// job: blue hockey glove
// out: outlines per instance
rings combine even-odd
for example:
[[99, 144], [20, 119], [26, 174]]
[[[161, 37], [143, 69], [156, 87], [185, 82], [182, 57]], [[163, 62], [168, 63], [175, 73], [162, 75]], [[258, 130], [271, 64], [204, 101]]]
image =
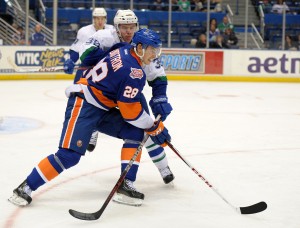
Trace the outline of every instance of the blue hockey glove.
[[157, 97], [152, 97], [152, 98], [149, 103], [153, 113], [156, 118], [159, 113], [161, 116], [161, 120], [164, 121], [171, 112], [173, 110], [172, 106], [168, 102], [168, 98], [165, 96], [155, 96]]
[[167, 128], [165, 128], [163, 122], [161, 121], [159, 121], [155, 123], [153, 127], [150, 128], [145, 130], [146, 133], [149, 134], [154, 143], [162, 146], [163, 147], [167, 145], [165, 142], [167, 141], [171, 141], [171, 137], [168, 132]]
[[64, 72], [67, 74], [72, 74], [74, 70], [75, 64], [71, 59], [67, 59], [64, 64]]

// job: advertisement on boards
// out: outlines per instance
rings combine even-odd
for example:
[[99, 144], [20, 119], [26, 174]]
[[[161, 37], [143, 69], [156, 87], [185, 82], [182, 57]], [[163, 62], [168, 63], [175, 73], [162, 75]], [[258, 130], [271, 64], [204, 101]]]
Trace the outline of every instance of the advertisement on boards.
[[230, 50], [225, 52], [224, 53], [224, 74], [234, 76], [242, 76], [265, 77], [271, 77], [300, 78], [300, 55], [298, 51], [260, 51], [238, 50]]
[[[298, 51], [279, 51], [257, 50], [193, 49], [164, 48], [160, 57], [160, 62], [164, 67], [169, 80], [200, 80], [223, 81], [271, 81], [294, 82], [300, 82], [300, 55]], [[69, 58], [69, 46], [64, 46], [1, 46], [0, 51], [0, 80], [9, 79], [73, 79], [74, 75], [68, 75], [63, 72], [63, 65], [65, 60]]]
[[201, 77], [201, 75], [213, 74], [214, 75], [223, 75], [223, 51], [205, 51], [197, 49], [163, 49], [160, 59], [161, 63], [165, 69], [167, 75], [175, 75], [173, 76], [179, 75], [188, 77], [192, 75]]

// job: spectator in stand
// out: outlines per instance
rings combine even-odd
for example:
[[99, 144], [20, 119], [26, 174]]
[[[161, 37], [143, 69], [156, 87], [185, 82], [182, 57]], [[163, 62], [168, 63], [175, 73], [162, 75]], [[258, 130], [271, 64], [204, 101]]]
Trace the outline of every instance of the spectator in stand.
[[225, 31], [225, 33], [223, 35], [224, 41], [227, 45], [229, 48], [234, 49], [238, 48], [237, 43], [238, 43], [238, 39], [235, 34], [231, 28], [227, 28]]
[[46, 38], [44, 34], [42, 32], [41, 34], [41, 29], [42, 29], [40, 24], [37, 24], [35, 27], [35, 33], [32, 34], [29, 42], [30, 42], [31, 45], [36, 46], [42, 46], [46, 45]]
[[283, 4], [283, 0], [277, 0], [277, 3], [273, 5], [272, 10], [273, 14], [274, 13], [282, 14], [284, 9], [285, 9], [287, 13], [290, 11], [289, 7], [285, 4]]
[[210, 42], [210, 48], [217, 49], [228, 49], [229, 47], [224, 41], [223, 37], [222, 35], [218, 35], [217, 34], [216, 39], [217, 40]]
[[19, 25], [17, 29], [19, 33], [14, 34], [12, 40], [13, 38], [13, 43], [16, 45], [24, 45], [25, 43], [25, 36], [24, 29], [20, 26]]
[[212, 4], [216, 5], [215, 6], [213, 10], [210, 11], [214, 12], [222, 12], [222, 5], [221, 4], [222, 0], [212, 0]]
[[204, 34], [200, 34], [197, 41], [195, 45], [196, 48], [206, 48], [206, 40], [207, 42], [206, 35]]
[[228, 17], [226, 16], [224, 16], [222, 22], [218, 24], [218, 28], [221, 33], [224, 33], [227, 28], [230, 28], [233, 32], [234, 30], [234, 25], [230, 23]]
[[[296, 51], [298, 49], [297, 46], [293, 41], [291, 36], [290, 35], [286, 35], [285, 38], [285, 43], [284, 50]], [[282, 50], [282, 45], [281, 46], [280, 44], [279, 49]]]
[[211, 24], [210, 26], [209, 37], [209, 42], [216, 41], [216, 38], [219, 34], [220, 36], [220, 31], [217, 29], [215, 24]]
[[265, 13], [270, 13], [270, 12], [272, 8], [272, 3], [271, 5], [270, 0], [262, 0], [264, 1], [260, 2], [263, 10]]
[[189, 0], [179, 0], [178, 2], [179, 10], [184, 12], [188, 12], [191, 11], [191, 4]]
[[300, 50], [300, 34], [298, 34], [297, 39], [297, 45], [299, 52]]
[[150, 7], [151, 10], [159, 11], [163, 11], [167, 10], [167, 8], [163, 0], [155, 0], [154, 2]]
[[217, 20], [216, 18], [211, 18], [210, 21], [210, 25], [214, 24], [217, 28], [218, 25]]
[[172, 0], [172, 11], [179, 11], [178, 1], [176, 0]]
[[204, 7], [203, 6], [203, 0], [193, 0], [191, 3], [191, 10], [195, 12], [199, 12], [203, 11]]

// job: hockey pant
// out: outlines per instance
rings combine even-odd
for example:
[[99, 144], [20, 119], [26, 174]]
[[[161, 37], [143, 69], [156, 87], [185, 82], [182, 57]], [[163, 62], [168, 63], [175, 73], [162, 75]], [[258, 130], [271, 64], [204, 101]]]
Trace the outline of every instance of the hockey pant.
[[[110, 114], [111, 115], [107, 115], [105, 119], [103, 121], [101, 125], [97, 130], [102, 133], [116, 137], [120, 138], [118, 133], [125, 127], [121, 125], [124, 122], [119, 110], [116, 108], [109, 110]], [[158, 169], [163, 169], [167, 167], [168, 166], [168, 162], [165, 151], [164, 150], [161, 146], [156, 144], [152, 141], [150, 137], [149, 138], [145, 144], [145, 146], [151, 159]], [[145, 98], [143, 94], [142, 95], [140, 101], [142, 106], [147, 113], [149, 114], [149, 110], [146, 99]], [[124, 165], [126, 164], [125, 162]]]
[[[64, 170], [74, 166], [80, 161], [80, 157], [84, 155], [93, 131], [95, 129], [117, 138], [123, 139], [124, 143], [121, 151], [122, 171], [123, 171], [142, 140], [144, 136], [144, 130], [136, 127], [124, 121], [119, 112], [102, 110], [88, 103], [83, 98], [73, 95], [69, 98], [65, 114], [65, 117], [58, 150], [55, 154], [51, 154], [39, 162], [39, 164], [35, 167], [27, 178], [27, 183], [32, 190], [35, 190], [42, 185], [56, 177]], [[141, 154], [140, 154], [127, 174], [125, 178], [135, 181], [139, 165]], [[111, 130], [106, 132], [101, 130], [102, 128], [109, 129], [116, 127], [112, 118], [116, 118], [120, 126], [118, 126], [118, 133]], [[107, 118], [111, 121], [109, 127], [108, 125]]]

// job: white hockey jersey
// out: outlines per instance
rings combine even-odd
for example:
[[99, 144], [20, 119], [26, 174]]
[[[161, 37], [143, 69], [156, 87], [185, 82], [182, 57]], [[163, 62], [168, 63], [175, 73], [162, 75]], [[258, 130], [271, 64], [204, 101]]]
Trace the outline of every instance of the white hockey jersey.
[[[106, 50], [115, 44], [121, 42], [117, 34], [117, 30], [113, 27], [113, 29], [101, 30], [99, 30], [96, 32], [91, 36], [87, 40], [82, 46], [80, 49], [79, 54], [81, 60], [82, 56], [86, 56], [90, 50], [96, 47], [99, 48], [103, 48], [101, 49]], [[158, 60], [157, 59], [146, 66], [142, 67], [146, 74], [147, 81], [152, 81], [159, 77], [166, 77], [166, 74], [164, 69], [160, 64]]]
[[[82, 46], [83, 46], [85, 42], [97, 32], [93, 24], [90, 24], [79, 29], [77, 35], [76, 39], [71, 46], [70, 49], [80, 54]], [[105, 24], [105, 26], [103, 30], [99, 30], [97, 31], [114, 30], [114, 26], [113, 25]]]

